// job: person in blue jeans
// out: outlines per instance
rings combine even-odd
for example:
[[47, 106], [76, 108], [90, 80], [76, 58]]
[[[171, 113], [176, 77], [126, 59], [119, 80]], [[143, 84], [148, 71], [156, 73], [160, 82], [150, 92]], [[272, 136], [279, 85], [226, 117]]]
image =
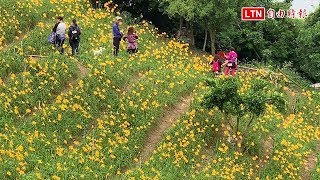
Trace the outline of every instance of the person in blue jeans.
[[59, 16], [57, 18], [57, 22], [54, 27], [53, 30], [53, 31], [56, 35], [56, 36], [55, 40], [56, 39], [54, 43], [56, 47], [60, 52], [60, 54], [64, 54], [64, 49], [63, 45], [66, 38], [65, 35], [66, 28], [66, 24], [63, 21], [63, 17]]
[[121, 40], [123, 36], [123, 33], [120, 31], [119, 26], [122, 22], [122, 18], [118, 16], [117, 15], [116, 20], [112, 28], [113, 36], [113, 40], [114, 52], [114, 56], [118, 56], [120, 45]]
[[77, 54], [78, 54], [80, 41], [81, 30], [77, 23], [76, 19], [73, 19], [72, 24], [69, 28], [68, 32], [69, 40], [70, 45], [72, 49], [72, 54], [73, 56]]

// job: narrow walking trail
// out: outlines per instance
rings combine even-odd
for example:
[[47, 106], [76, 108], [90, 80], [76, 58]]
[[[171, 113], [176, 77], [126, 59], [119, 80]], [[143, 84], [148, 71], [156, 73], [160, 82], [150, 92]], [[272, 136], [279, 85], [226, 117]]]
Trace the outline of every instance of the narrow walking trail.
[[77, 67], [79, 71], [79, 77], [73, 80], [68, 84], [66, 88], [64, 88], [61, 92], [61, 94], [65, 94], [69, 92], [76, 84], [77, 86], [77, 82], [82, 79], [88, 75], [89, 71], [84, 65], [77, 61], [76, 60]]
[[[123, 95], [123, 93], [126, 93], [130, 91], [132, 87], [133, 84], [140, 81], [144, 76], [144, 73], [146, 72], [138, 72], [140, 73], [136, 73], [130, 81], [126, 85], [119, 89], [117, 89], [117, 93], [118, 91], [119, 95]], [[85, 130], [83, 130], [82, 135], [74, 138], [67, 142], [66, 145], [67, 147], [74, 144], [75, 141], [81, 141], [81, 138], [83, 138], [89, 133], [90, 133], [96, 129], [97, 127], [96, 121], [92, 121], [88, 126], [89, 128]], [[80, 75], [79, 79], [82, 79], [89, 74], [88, 69], [80, 63], [77, 62], [78, 68], [80, 71]], [[62, 92], [63, 94], [68, 93], [69, 90], [73, 88], [74, 84], [77, 83], [76, 81], [71, 83], [70, 82], [69, 87], [68, 87]], [[99, 118], [104, 118], [104, 114], [105, 116], [107, 113], [106, 111], [102, 111], [100, 115], [102, 116]]]
[[[77, 85], [77, 82], [82, 79], [89, 74], [89, 70], [82, 64], [79, 62], [75, 60], [77, 65], [77, 67], [79, 71], [79, 76], [76, 78], [70, 81], [70, 83], [58, 93], [54, 94], [53, 98], [51, 99], [55, 99], [58, 95], [65, 94], [66, 94]], [[35, 115], [40, 112], [42, 108], [41, 109], [40, 102], [39, 103], [39, 108], [35, 109], [32, 109], [30, 113], [22, 117], [24, 119], [28, 119], [30, 117]], [[39, 59], [35, 58], [33, 59], [37, 60]]]
[[146, 71], [143, 71], [139, 72], [133, 75], [131, 79], [126, 86], [123, 87], [118, 90], [119, 94], [121, 94], [125, 93], [130, 92], [133, 87], [133, 85], [141, 80], [145, 77]]
[[317, 146], [314, 152], [313, 152], [307, 156], [306, 161], [303, 166], [302, 173], [302, 180], [309, 180], [310, 178], [311, 173], [310, 175], [310, 173], [316, 168], [318, 160], [317, 157], [317, 152], [320, 152], [320, 141], [318, 141]]
[[269, 161], [272, 155], [274, 148], [274, 140], [272, 136], [271, 135], [267, 137], [262, 144], [263, 151], [262, 153], [262, 157], [261, 155], [260, 160], [258, 164], [258, 171], [262, 170], [267, 164]]
[[27, 33], [20, 34], [17, 36], [18, 38], [11, 42], [7, 44], [5, 44], [1, 46], [0, 47], [0, 51], [6, 51], [16, 45], [19, 45], [20, 47], [20, 43], [24, 40], [23, 39], [29, 35], [30, 32], [31, 34], [31, 31]]
[[181, 116], [188, 110], [192, 101], [192, 96], [190, 95], [186, 97], [183, 97], [179, 103], [171, 108], [165, 113], [164, 117], [160, 119], [158, 124], [156, 126], [151, 132], [148, 136], [144, 147], [143, 150], [140, 155], [140, 161], [143, 163], [147, 161], [151, 156], [161, 139], [164, 132], [170, 128], [178, 119]]

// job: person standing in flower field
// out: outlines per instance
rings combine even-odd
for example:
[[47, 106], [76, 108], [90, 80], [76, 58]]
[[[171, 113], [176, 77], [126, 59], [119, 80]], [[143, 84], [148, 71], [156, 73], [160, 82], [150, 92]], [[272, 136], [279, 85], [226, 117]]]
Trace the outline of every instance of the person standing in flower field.
[[212, 67], [212, 72], [216, 75], [221, 75], [222, 66], [223, 62], [218, 54], [215, 54], [213, 61], [210, 63]]
[[56, 45], [61, 54], [65, 53], [64, 52], [64, 50], [63, 45], [66, 38], [65, 34], [66, 30], [66, 25], [63, 21], [63, 17], [59, 16], [57, 18], [57, 22], [53, 29], [53, 32], [57, 33], [56, 34]]
[[73, 19], [72, 24], [69, 28], [68, 32], [69, 40], [70, 45], [72, 49], [72, 54], [73, 56], [77, 54], [79, 49], [80, 40], [81, 30], [77, 23], [76, 19]]
[[123, 21], [121, 17], [118, 16], [117, 15], [116, 20], [112, 28], [113, 36], [113, 40], [114, 52], [114, 56], [118, 56], [120, 45], [121, 40], [123, 36], [123, 34], [120, 30], [119, 26]]
[[227, 59], [225, 63], [223, 64], [226, 65], [225, 75], [228, 76], [231, 69], [231, 72], [232, 76], [235, 76], [236, 70], [238, 65], [237, 64], [237, 58], [238, 56], [233, 47], [232, 48], [231, 46], [230, 51], [227, 55], [225, 55], [226, 60]]
[[138, 37], [134, 30], [134, 28], [135, 27], [131, 26], [128, 28], [128, 32], [127, 34], [124, 38], [125, 41], [128, 41], [127, 52], [130, 54], [136, 53], [138, 50], [138, 45], [137, 43]]

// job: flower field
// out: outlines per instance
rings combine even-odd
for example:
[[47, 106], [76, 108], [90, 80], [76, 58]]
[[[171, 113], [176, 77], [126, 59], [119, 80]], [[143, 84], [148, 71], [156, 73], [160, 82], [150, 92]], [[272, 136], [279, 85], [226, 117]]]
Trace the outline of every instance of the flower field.
[[[202, 105], [204, 94], [211, 90], [205, 84], [206, 78], [212, 78], [208, 64], [212, 57], [205, 55], [197, 55], [184, 44], [157, 35], [155, 29], [146, 22], [135, 24], [139, 38], [139, 54], [132, 56], [125, 54], [125, 43], [122, 41], [120, 57], [112, 57], [112, 39], [111, 28], [114, 18], [114, 9], [91, 9], [88, 2], [80, 0], [40, 0], [10, 1], [0, 0], [0, 14], [6, 21], [0, 25], [0, 54], [0, 171], [1, 179], [304, 179], [320, 179], [319, 147], [320, 133], [319, 124], [320, 104], [320, 92], [298, 89], [292, 86], [286, 78], [281, 77], [278, 81], [270, 79], [268, 73], [263, 70], [255, 72], [240, 72], [238, 76], [242, 86], [241, 93], [245, 94], [251, 92], [253, 79], [265, 79], [279, 89], [279, 93], [286, 101], [285, 112], [281, 112], [272, 105], [267, 104], [267, 111], [258, 118], [251, 131], [246, 137], [243, 145], [247, 147], [244, 151], [239, 151], [240, 144], [235, 143], [229, 139], [244, 139], [240, 132], [234, 133], [223, 119], [223, 115], [216, 109], [206, 110]], [[67, 26], [72, 19], [76, 18], [83, 31], [79, 57], [62, 56], [46, 42], [57, 15], [64, 15]], [[184, 113], [173, 115], [173, 124], [163, 132], [152, 153], [143, 158], [151, 132], [158, 130], [166, 116], [189, 97], [191, 104], [185, 109], [180, 109]], [[101, 45], [107, 50], [98, 56], [93, 56], [93, 51], [98, 49]], [[29, 58], [32, 54], [42, 55], [44, 58]], [[124, 24], [121, 29], [127, 29]], [[67, 48], [68, 54], [72, 50]]]

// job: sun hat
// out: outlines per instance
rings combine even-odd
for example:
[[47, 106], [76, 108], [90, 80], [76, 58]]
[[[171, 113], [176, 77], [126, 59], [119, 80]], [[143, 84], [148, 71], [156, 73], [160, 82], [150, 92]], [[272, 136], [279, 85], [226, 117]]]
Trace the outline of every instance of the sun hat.
[[117, 21], [122, 20], [122, 17], [118, 16], [116, 18]]

